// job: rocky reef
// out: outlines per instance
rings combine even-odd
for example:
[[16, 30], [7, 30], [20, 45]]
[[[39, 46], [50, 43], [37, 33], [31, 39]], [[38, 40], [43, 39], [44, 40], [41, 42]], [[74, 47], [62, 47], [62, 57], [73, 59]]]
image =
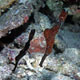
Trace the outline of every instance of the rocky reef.
[[[72, 0], [74, 1], [70, 3], [71, 0], [0, 0], [0, 80], [80, 80], [80, 1], [78, 0]], [[44, 54], [46, 54], [48, 55], [44, 61], [44, 62], [41, 68], [40, 64], [41, 60]], [[63, 10], [67, 12], [67, 15], [65, 20], [64, 20], [65, 16], [61, 17], [62, 18], [59, 17], [62, 11]], [[13, 71], [17, 59], [19, 59], [18, 63], [14, 72]], [[56, 27], [55, 29], [55, 25], [59, 25], [59, 31]], [[45, 36], [44, 33], [47, 30], [53, 30], [47, 32]], [[30, 34], [32, 30], [35, 30], [35, 33]], [[60, 22], [60, 21], [61, 20], [63, 20], [65, 21]], [[21, 56], [17, 57], [18, 55], [22, 55]], [[26, 55], [23, 56], [23, 53], [24, 54]], [[57, 30], [57, 34], [56, 32]], [[47, 50], [46, 48], [47, 46]]]

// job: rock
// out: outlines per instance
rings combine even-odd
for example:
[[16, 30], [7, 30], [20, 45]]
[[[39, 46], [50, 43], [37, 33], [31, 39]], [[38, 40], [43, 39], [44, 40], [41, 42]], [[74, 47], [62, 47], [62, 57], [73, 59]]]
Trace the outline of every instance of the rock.
[[47, 28], [51, 28], [52, 26], [49, 19], [46, 15], [39, 13], [40, 22], [39, 23], [41, 30], [43, 31]]
[[19, 3], [21, 3], [25, 4], [26, 2], [27, 1], [29, 0], [20, 0], [19, 1]]
[[4, 79], [5, 78], [9, 77], [12, 71], [11, 70], [10, 66], [6, 64], [2, 64], [4, 65], [0, 65], [0, 78]]
[[2, 11], [3, 12], [10, 7], [11, 4], [12, 6], [13, 2], [17, 1], [15, 0], [0, 0], [0, 15]]
[[66, 62], [63, 64], [62, 65], [60, 68], [60, 73], [71, 76], [73, 76], [73, 74], [78, 72], [78, 70], [77, 66], [74, 65], [68, 62]]
[[51, 79], [52, 80], [74, 80], [76, 79], [71, 79], [71, 78], [63, 75], [59, 73], [56, 75], [56, 76]]
[[[80, 41], [80, 38], [79, 37], [80, 33], [78, 32], [79, 33], [75, 33], [68, 30], [70, 29], [65, 30], [66, 28], [65, 26], [62, 31], [60, 28], [60, 30], [57, 37], [55, 39], [55, 43], [59, 49], [61, 49], [63, 51], [67, 48], [75, 48], [80, 49], [80, 43], [79, 45]], [[74, 27], [75, 27], [75, 26], [74, 25]], [[69, 27], [68, 26], [68, 28], [69, 28]]]
[[[12, 72], [12, 70], [14, 66], [15, 65], [9, 64], [9, 58], [8, 60], [9, 56], [8, 55], [10, 51], [12, 51], [14, 54], [14, 50], [9, 50], [11, 49], [5, 48], [0, 52], [0, 76], [1, 80], [5, 80], [5, 78], [9, 77]], [[12, 58], [13, 58], [13, 57], [12, 56]]]
[[25, 69], [19, 68], [18, 67], [16, 74], [17, 72], [16, 77], [18, 78], [22, 78], [26, 76], [26, 74]]
[[59, 71], [61, 66], [61, 62], [57, 59], [54, 57], [52, 58], [48, 57], [45, 62], [46, 62], [45, 65], [46, 63], [45, 67], [46, 69], [54, 72], [58, 72]]
[[24, 47], [26, 42], [28, 41], [29, 34], [30, 33], [27, 32], [23, 33], [14, 40], [14, 44], [17, 44], [19, 48], [20, 47]]
[[[57, 34], [55, 37], [55, 43], [58, 49], [60, 49], [63, 53], [64, 51], [67, 46], [65, 42], [64, 40], [63, 42], [63, 39], [61, 35]], [[54, 48], [53, 47], [53, 49], [54, 49]]]
[[28, 80], [29, 79], [27, 73], [25, 77], [19, 77], [21, 78], [17, 77], [15, 76], [17, 75], [12, 74], [12, 75], [4, 79], [5, 80]]
[[[13, 6], [9, 10], [8, 12], [6, 12], [6, 14], [3, 15], [0, 17], [0, 39], [2, 36], [5, 36], [8, 33], [8, 31], [11, 31], [13, 29], [17, 28], [17, 27], [19, 27], [25, 23], [27, 23], [27, 22], [30, 16], [31, 16], [31, 14], [33, 11], [35, 12], [37, 12], [37, 11], [34, 11], [33, 6], [32, 5], [34, 5], [36, 7], [36, 9], [40, 10], [39, 9], [42, 6], [41, 1], [38, 2], [38, 4], [37, 4], [37, 0], [33, 1], [32, 0], [29, 0], [29, 1], [26, 0], [26, 1], [23, 2], [22, 4], [19, 3], [19, 0], [18, 0], [18, 2]], [[34, 5], [34, 4], [37, 4], [37, 5]], [[39, 7], [36, 7], [38, 5]], [[26, 18], [27, 20], [25, 20]], [[13, 1], [13, 0], [10, 0]], [[25, 17], [27, 17], [25, 18]], [[26, 21], [26, 22], [25, 22]]]
[[65, 49], [65, 50], [62, 56], [67, 60], [73, 63], [74, 64], [80, 65], [80, 60], [79, 62], [80, 58], [80, 53], [79, 49], [73, 48], [69, 48]]
[[[56, 3], [56, 0], [47, 0], [47, 4], [50, 9], [52, 10], [54, 15], [56, 19], [57, 20], [62, 10], [63, 2], [61, 1], [57, 1]], [[54, 4], [53, 5], [53, 3], [54, 3]]]
[[75, 74], [74, 77], [76, 80], [80, 80], [80, 72], [79, 72]]
[[[45, 37], [44, 39], [43, 31], [47, 28], [51, 28], [52, 26], [52, 25], [48, 17], [48, 14], [47, 16], [43, 14], [39, 11], [40, 7], [44, 7], [44, 0], [18, 0], [16, 4], [12, 6], [11, 7], [7, 12], [0, 17], [0, 38], [6, 35], [6, 33], [11, 34], [10, 30], [14, 29], [25, 23], [27, 23], [28, 20], [31, 15], [31, 13], [33, 13], [34, 21], [30, 23], [29, 22], [28, 28], [11, 43], [4, 46], [3, 50], [1, 50], [0, 55], [0, 80], [80, 80], [80, 42], [80, 32], [79, 30], [80, 28], [78, 24], [73, 25], [68, 23], [67, 25], [67, 23], [60, 28], [59, 32], [55, 38], [55, 45], [56, 45], [59, 50], [60, 48], [62, 54], [58, 54], [54, 55], [55, 51], [56, 52], [54, 48], [53, 48], [52, 52], [45, 60], [43, 64], [43, 67], [40, 67], [39, 64], [45, 52], [46, 46]], [[15, 65], [9, 64], [9, 60], [10, 61], [15, 63], [15, 58], [19, 53], [21, 49], [22, 48], [23, 48], [25, 44], [28, 40], [29, 34], [32, 29], [35, 29], [36, 31], [33, 39], [30, 43], [30, 46], [28, 52], [26, 52], [25, 56], [21, 58], [14, 73], [11, 74], [12, 71]], [[62, 1], [50, 0], [47, 0], [46, 4], [45, 5], [47, 4], [48, 6], [54, 13], [53, 13], [57, 20], [62, 8], [63, 4]], [[54, 21], [53, 26], [55, 23]], [[15, 45], [17, 44], [18, 46]], [[32, 54], [29, 54], [30, 53]]]
[[[29, 16], [28, 17], [31, 15], [32, 11], [32, 4], [29, 3], [28, 5], [28, 3], [24, 5], [25, 4], [19, 5], [18, 3], [12, 7], [8, 12], [0, 17], [0, 39], [3, 35], [4, 37], [6, 33], [9, 33], [7, 32], [22, 25], [23, 23], [24, 25], [24, 20], [25, 16]], [[25, 7], [25, 6], [27, 6], [26, 10]]]
[[[39, 80], [51, 80], [53, 76], [54, 77], [55, 76], [55, 72], [49, 71], [45, 69], [42, 69], [42, 70], [41, 74], [42, 73], [40, 77], [41, 79]], [[41, 73], [39, 73], [39, 74], [40, 74]]]
[[39, 78], [38, 77], [34, 75], [35, 76], [31, 76], [30, 75], [29, 80], [39, 80]]
[[5, 48], [1, 51], [1, 54], [6, 58], [4, 59], [8, 59], [5, 61], [9, 62], [9, 60], [13, 62], [15, 61], [15, 58], [18, 54], [20, 50], [19, 49], [15, 49]]
[[7, 57], [6, 57], [1, 54], [0, 55], [0, 65], [1, 65], [8, 62], [8, 61]]
[[[79, 5], [74, 5], [76, 4], [72, 5], [71, 5], [67, 7], [65, 7], [65, 9], [68, 13], [68, 15], [73, 15], [72, 20], [73, 21], [75, 22], [73, 23], [80, 23], [80, 10], [78, 9]], [[79, 1], [78, 0], [78, 2], [79, 2]], [[71, 2], [70, 1], [70, 3], [71, 3]]]
[[[40, 13], [39, 14], [40, 21], [39, 24], [31, 24], [28, 29], [29, 30], [25, 30], [27, 31], [23, 33], [15, 39], [14, 43], [17, 43], [19, 47], [23, 47], [28, 40], [29, 33], [31, 29], [35, 28], [36, 30], [33, 40], [31, 41], [29, 50], [27, 50], [31, 53], [35, 53], [33, 52], [37, 53], [38, 52], [45, 53], [46, 44], [43, 32], [41, 32], [47, 28], [51, 28], [51, 25], [49, 20], [48, 17]], [[45, 29], [42, 28], [43, 26], [44, 28]], [[44, 22], [45, 22], [45, 23], [44, 24]]]
[[[63, 29], [70, 32], [79, 34], [80, 30], [79, 31], [80, 27], [78, 24], [71, 25], [73, 24], [67, 24], [63, 26], [65, 27]], [[76, 27], [75, 28], [75, 26], [76, 26]], [[75, 35], [75, 34], [74, 33], [74, 35]]]
[[[63, 74], [73, 76], [74, 72], [77, 73], [78, 72], [78, 68], [74, 63], [73, 65], [71, 61], [67, 61], [66, 62], [65, 57], [63, 57], [57, 58], [53, 56], [54, 57], [47, 57], [44, 63], [45, 64], [44, 68], [48, 70], [53, 72], [57, 72], [58, 73], [59, 72]], [[58, 56], [59, 56], [59, 55], [58, 54]], [[63, 58], [64, 58], [64, 59], [63, 60]]]

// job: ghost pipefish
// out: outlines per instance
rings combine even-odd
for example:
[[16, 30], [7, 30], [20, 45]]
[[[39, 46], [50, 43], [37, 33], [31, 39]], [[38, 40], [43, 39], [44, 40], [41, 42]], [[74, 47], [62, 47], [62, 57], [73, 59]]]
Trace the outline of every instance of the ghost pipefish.
[[16, 57], [15, 60], [15, 65], [14, 63], [15, 66], [13, 70], [11, 71], [14, 72], [15, 71], [18, 63], [21, 58], [25, 55], [27, 50], [29, 49], [30, 43], [30, 42], [33, 38], [35, 33], [35, 29], [32, 29], [29, 35], [29, 39], [26, 43], [24, 47]]
[[43, 56], [39, 65], [42, 67], [42, 65], [47, 56], [52, 52], [53, 44], [54, 46], [55, 37], [58, 32], [60, 28], [64, 22], [67, 16], [67, 12], [66, 12], [63, 10], [60, 15], [59, 17], [59, 21], [57, 25], [53, 26], [51, 29], [47, 29], [44, 31], [44, 35], [46, 42], [46, 50], [44, 56]]

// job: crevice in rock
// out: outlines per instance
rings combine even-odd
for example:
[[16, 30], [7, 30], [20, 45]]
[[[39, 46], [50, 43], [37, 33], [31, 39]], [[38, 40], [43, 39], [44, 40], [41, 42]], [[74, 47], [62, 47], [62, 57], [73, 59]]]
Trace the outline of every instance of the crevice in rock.
[[73, 15], [68, 15], [65, 21], [65, 23], [68, 23], [74, 25], [75, 24], [73, 20], [72, 21]]
[[14, 46], [17, 48], [20, 48], [20, 46], [18, 45], [19, 44], [14, 42]]
[[0, 42], [0, 52], [4, 47], [4, 46], [2, 42]]
[[56, 44], [55, 45], [54, 43], [53, 48], [55, 51], [54, 55], [55, 53], [55, 55], [61, 53], [65, 52], [64, 51], [58, 48]]
[[28, 22], [24, 24], [17, 28], [10, 31], [9, 30], [10, 34], [8, 32], [6, 36], [1, 38], [0, 41], [7, 44], [13, 42], [16, 37], [17, 37], [26, 30], [31, 23], [34, 23], [34, 16], [33, 12], [29, 18]]
[[73, 5], [77, 4], [75, 5], [80, 5], [80, 1], [78, 0], [62, 0], [64, 4], [63, 6], [65, 7]]
[[56, 19], [53, 14], [53, 10], [52, 12], [46, 4], [45, 3], [45, 7], [43, 9], [42, 7], [39, 9], [39, 13], [40, 12], [45, 15], [48, 16], [49, 20], [50, 18], [51, 23], [56, 22]]

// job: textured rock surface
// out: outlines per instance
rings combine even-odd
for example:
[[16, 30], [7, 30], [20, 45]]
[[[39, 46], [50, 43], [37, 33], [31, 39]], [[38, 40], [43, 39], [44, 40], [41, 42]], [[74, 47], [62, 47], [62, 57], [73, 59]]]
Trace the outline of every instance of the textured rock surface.
[[[53, 12], [53, 13], [56, 18], [57, 20], [59, 16], [62, 9], [63, 3], [62, 1], [51, 0], [47, 0], [47, 4], [49, 7]], [[54, 4], [53, 5], [53, 3], [54, 3]]]
[[17, 0], [0, 0], [0, 16], [2, 11], [3, 12], [11, 6], [9, 5], [13, 5], [11, 4]]
[[[17, 4], [10, 9], [7, 13], [0, 17], [0, 38], [6, 34], [6, 32], [7, 34], [9, 30], [13, 29], [18, 27], [24, 23], [24, 17], [26, 16], [30, 16], [32, 11], [32, 6], [29, 2], [28, 4], [24, 5], [23, 4], [21, 5]], [[25, 6], [27, 6], [26, 8], [25, 10]], [[31, 9], [29, 9], [30, 7]]]
[[[60, 30], [59, 34], [57, 36], [55, 40], [55, 42], [56, 43], [58, 48], [61, 48], [62, 50], [65, 50], [65, 48], [77, 48], [77, 49], [80, 49], [80, 38], [79, 38], [80, 32], [79, 31], [80, 26], [74, 25], [68, 27], [68, 26], [65, 27], [65, 26], [63, 27], [64, 30]], [[75, 26], [77, 27], [75, 28]], [[73, 28], [74, 27], [74, 28]]]
[[[32, 12], [34, 11], [34, 21], [29, 24], [27, 29], [14, 39], [14, 41], [10, 43], [6, 43], [4, 47], [0, 52], [0, 80], [80, 80], [80, 26], [77, 22], [74, 25], [69, 23], [64, 24], [60, 29], [55, 39], [55, 44], [57, 48], [55, 50], [53, 46], [53, 48], [52, 53], [46, 58], [44, 62], [43, 67], [40, 67], [39, 64], [43, 55], [44, 55], [45, 50], [46, 46], [45, 37], [44, 39], [43, 31], [47, 28], [51, 28], [52, 26], [52, 25], [47, 15], [44, 14], [38, 11], [40, 7], [38, 4], [43, 5], [42, 0], [23, 0], [18, 0], [18, 2], [10, 8], [8, 12], [7, 12], [0, 17], [0, 38], [6, 34], [10, 30], [18, 27], [27, 21]], [[28, 40], [29, 34], [31, 30], [31, 29], [35, 29], [36, 31], [33, 39], [30, 44], [30, 46], [28, 52], [26, 50], [26, 53], [24, 57], [22, 57], [18, 64], [18, 65], [15, 72], [13, 73], [11, 73], [14, 67], [14, 65], [13, 64], [9, 64], [10, 61], [14, 63], [15, 63], [15, 57], [19, 54], [20, 50], [24, 47], [25, 44]], [[57, 0], [48, 0], [47, 1], [47, 5], [48, 5], [50, 9], [56, 9], [52, 11], [56, 11], [57, 12], [53, 13], [57, 19], [60, 12], [61, 9], [62, 11], [62, 4], [63, 6], [62, 2], [60, 7], [59, 3], [55, 1]], [[34, 7], [38, 7], [37, 9], [33, 8], [33, 6], [34, 4]], [[55, 3], [53, 4], [51, 4], [52, 1]], [[27, 53], [29, 52], [33, 54], [31, 54]], [[52, 23], [55, 24], [55, 22]], [[60, 49], [59, 51], [57, 50]], [[1, 48], [1, 44], [0, 46]], [[46, 0], [43, 0], [44, 1]], [[56, 53], [57, 52], [59, 53]]]
[[[39, 8], [37, 7], [35, 8], [38, 9], [40, 8], [41, 5], [44, 5], [40, 3], [41, 4], [38, 3], [37, 5], [37, 1], [36, 0], [32, 1], [29, 1], [25, 0], [24, 3], [21, 3], [21, 1], [19, 1], [7, 11], [7, 13], [1, 16], [0, 19], [0, 39], [1, 37], [7, 35], [5, 34], [9, 32], [7, 31], [9, 31], [16, 28], [21, 26], [21, 25], [25, 23], [24, 19], [25, 19], [26, 16], [29, 17], [33, 11], [33, 5], [32, 7], [33, 3], [35, 7], [36, 6], [38, 5], [40, 7]], [[41, 2], [41, 1], [40, 0], [40, 2]]]
[[73, 79], [72, 79], [59, 73], [60, 74], [56, 74], [58, 75], [54, 77], [50, 80], [75, 80]]

